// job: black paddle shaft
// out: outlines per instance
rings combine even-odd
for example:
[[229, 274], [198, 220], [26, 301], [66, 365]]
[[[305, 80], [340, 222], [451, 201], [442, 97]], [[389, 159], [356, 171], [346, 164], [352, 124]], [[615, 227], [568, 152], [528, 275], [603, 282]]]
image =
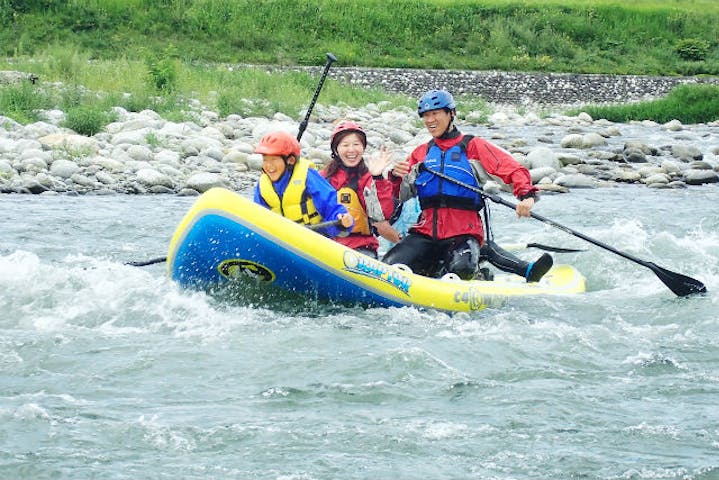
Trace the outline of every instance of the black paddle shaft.
[[[646, 261], [625, 252], [620, 251], [613, 247], [545, 217], [530, 211], [531, 217], [584, 240], [652, 270], [669, 289], [678, 296], [685, 296], [700, 293], [706, 293], [707, 289], [703, 283], [690, 277], [660, 267], [654, 263]], [[489, 194], [478, 188], [455, 179], [440, 172], [430, 169], [422, 162], [419, 167], [434, 175], [463, 187], [495, 202], [516, 210], [517, 205], [502, 198], [496, 194]]]
[[143, 261], [134, 261], [126, 262], [125, 265], [141, 267], [139, 266], [147, 266], [159, 263], [164, 263], [167, 259], [167, 257], [162, 256], [164, 257], [158, 257], [156, 258]]
[[341, 226], [342, 224], [341, 220], [337, 219], [338, 220], [333, 220], [322, 222], [315, 224], [310, 224], [305, 226], [310, 230], [315, 231], [323, 229], [328, 227], [335, 226]]
[[332, 63], [338, 59], [330, 52], [326, 53], [327, 59], [323, 72], [305, 116], [300, 124], [297, 136], [297, 141], [301, 140], [301, 138], [308, 125], [311, 113], [319, 96], [321, 90]]

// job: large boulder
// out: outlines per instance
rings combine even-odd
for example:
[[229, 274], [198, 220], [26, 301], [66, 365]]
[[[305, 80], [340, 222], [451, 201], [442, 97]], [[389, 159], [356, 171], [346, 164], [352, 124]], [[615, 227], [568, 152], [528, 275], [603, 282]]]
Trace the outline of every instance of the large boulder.
[[227, 187], [221, 176], [215, 173], [203, 172], [198, 172], [189, 177], [186, 182], [186, 187], [202, 193], [214, 187]]
[[706, 170], [690, 169], [685, 172], [684, 177], [684, 182], [689, 185], [700, 185], [710, 183], [715, 183], [719, 182], [719, 175], [711, 170]]
[[73, 175], [79, 172], [81, 169], [75, 162], [68, 160], [64, 159], [60, 159], [53, 162], [50, 168], [50, 173], [54, 176], [65, 179], [69, 179]]

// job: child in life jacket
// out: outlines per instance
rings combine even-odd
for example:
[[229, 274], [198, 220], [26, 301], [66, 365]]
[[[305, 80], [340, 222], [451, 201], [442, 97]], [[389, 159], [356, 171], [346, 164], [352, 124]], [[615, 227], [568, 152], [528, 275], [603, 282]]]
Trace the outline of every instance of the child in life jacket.
[[306, 159], [300, 158], [300, 145], [297, 139], [285, 132], [278, 131], [268, 133], [262, 137], [254, 152], [262, 155], [262, 173], [254, 192], [254, 201], [291, 220], [306, 225], [310, 225], [332, 220], [338, 220], [339, 225], [332, 225], [324, 228], [324, 233], [331, 238], [350, 231], [354, 225], [354, 219], [347, 209], [337, 201], [337, 192], [316, 170], [313, 163]]

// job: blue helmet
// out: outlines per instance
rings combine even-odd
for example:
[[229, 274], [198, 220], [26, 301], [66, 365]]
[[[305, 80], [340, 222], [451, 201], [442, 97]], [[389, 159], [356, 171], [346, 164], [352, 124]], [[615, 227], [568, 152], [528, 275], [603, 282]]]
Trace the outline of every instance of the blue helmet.
[[456, 109], [456, 104], [451, 94], [444, 90], [432, 90], [425, 93], [418, 101], [418, 106], [417, 111], [419, 116], [421, 117], [428, 111], [439, 109], [447, 109], [453, 111]]

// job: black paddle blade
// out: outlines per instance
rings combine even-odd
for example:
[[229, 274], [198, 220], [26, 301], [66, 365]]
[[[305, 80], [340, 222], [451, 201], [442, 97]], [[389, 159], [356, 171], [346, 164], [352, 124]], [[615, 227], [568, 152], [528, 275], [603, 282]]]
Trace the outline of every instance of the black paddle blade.
[[662, 268], [651, 262], [646, 262], [646, 266], [650, 268], [669, 289], [678, 296], [682, 297], [694, 294], [701, 294], [707, 292], [706, 286], [701, 282], [693, 278], [674, 272]]
[[529, 243], [526, 245], [528, 248], [532, 247], [551, 252], [562, 253], [573, 253], [587, 251], [584, 249], [576, 249], [560, 247], [550, 246], [537, 243]]
[[157, 257], [159, 258], [149, 259], [151, 260], [142, 261], [126, 262], [125, 265], [141, 267], [142, 266], [146, 266], [164, 262], [167, 260], [167, 257]]

